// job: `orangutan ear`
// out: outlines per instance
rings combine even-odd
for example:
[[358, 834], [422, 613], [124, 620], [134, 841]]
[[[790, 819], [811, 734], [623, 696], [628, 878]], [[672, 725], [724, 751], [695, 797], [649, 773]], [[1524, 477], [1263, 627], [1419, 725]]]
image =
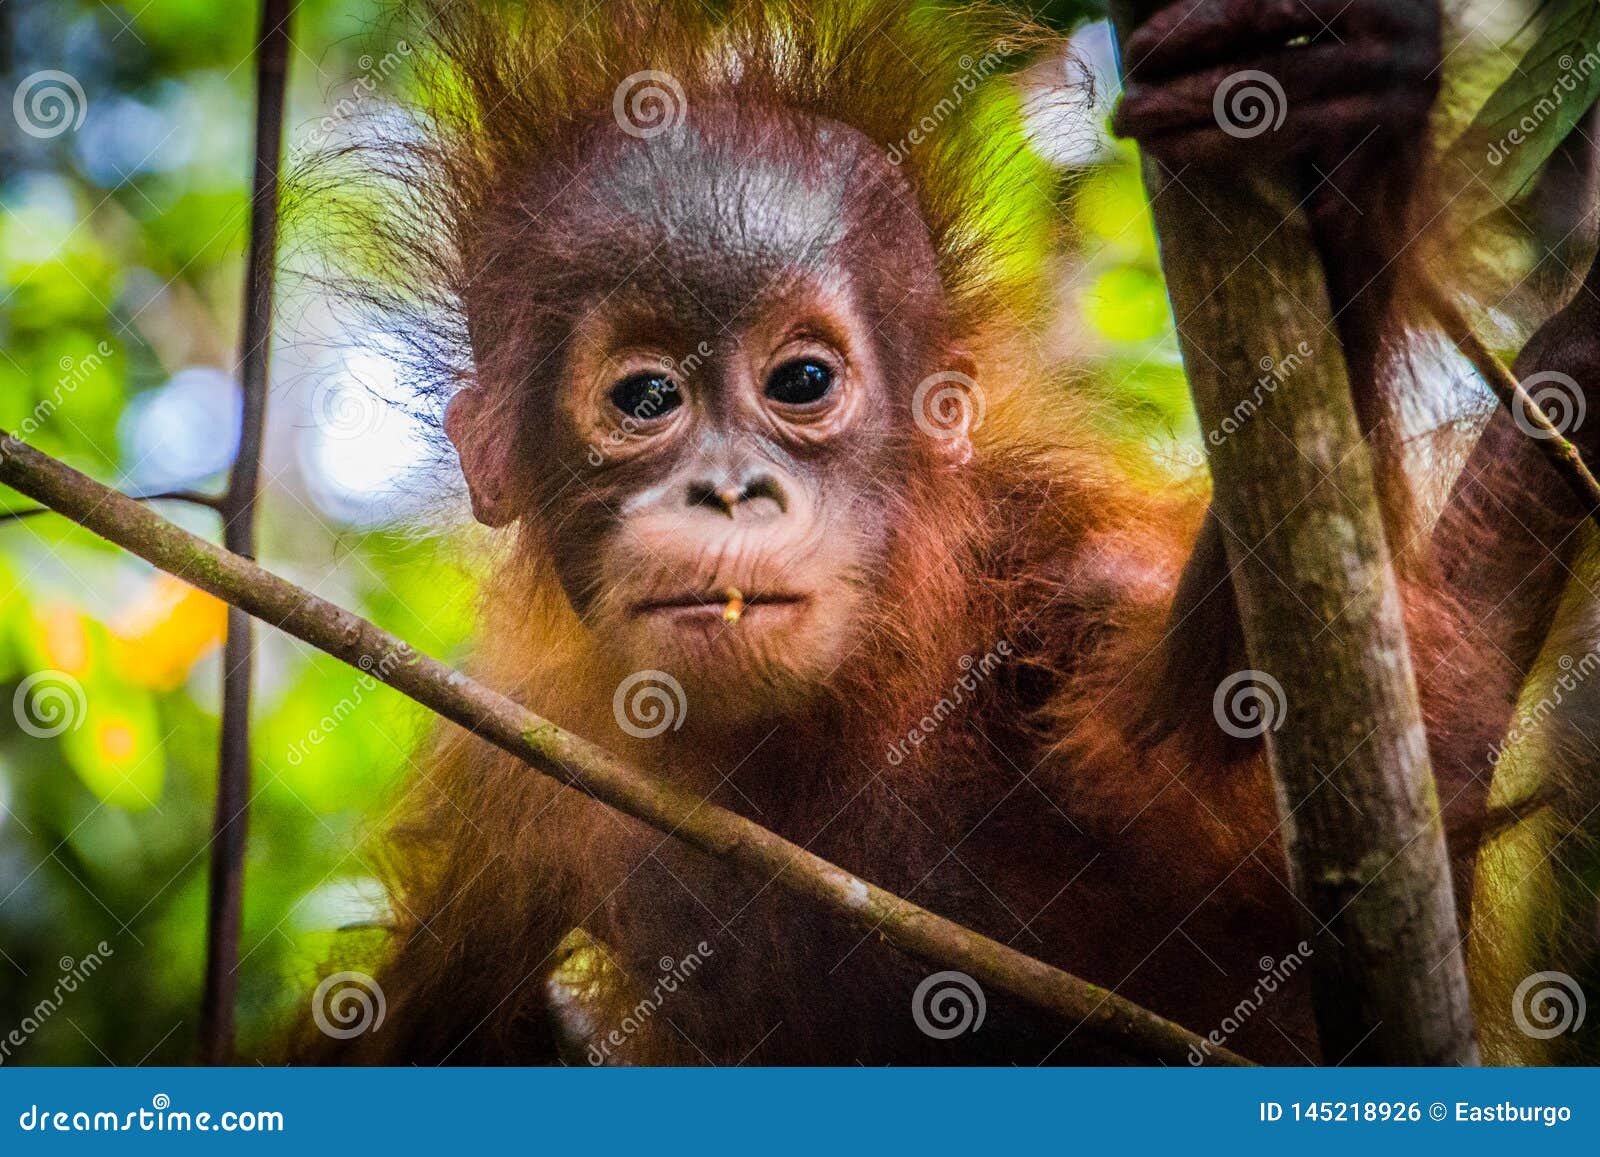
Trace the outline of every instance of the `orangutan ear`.
[[982, 424], [984, 413], [984, 396], [975, 376], [977, 371], [975, 359], [965, 348], [953, 346], [946, 349], [941, 360], [942, 369], [926, 378], [918, 387], [913, 400], [914, 417], [920, 427], [934, 439], [935, 448], [951, 469], [963, 468], [973, 457], [972, 433]]
[[507, 526], [518, 517], [510, 433], [502, 424], [489, 421], [489, 395], [481, 386], [467, 386], [455, 394], [447, 405], [443, 424], [445, 432], [456, 449], [468, 487], [474, 516], [481, 524], [496, 528]]

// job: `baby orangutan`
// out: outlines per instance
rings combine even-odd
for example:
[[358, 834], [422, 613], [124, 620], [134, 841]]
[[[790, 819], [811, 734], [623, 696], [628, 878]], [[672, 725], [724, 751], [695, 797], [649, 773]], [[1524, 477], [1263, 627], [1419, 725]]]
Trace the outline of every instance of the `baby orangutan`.
[[[1151, 470], [1111, 451], [1089, 423], [1090, 401], [1051, 370], [1033, 336], [1050, 302], [1048, 173], [1025, 151], [1000, 75], [975, 92], [962, 78], [1050, 39], [997, 9], [928, 10], [905, 2], [746, 4], [715, 18], [698, 2], [610, 3], [580, 17], [538, 0], [522, 11], [460, 3], [427, 10], [453, 95], [387, 171], [411, 182], [414, 213], [378, 228], [416, 292], [459, 324], [419, 327], [452, 378], [445, 420], [481, 523], [504, 530], [506, 553], [489, 582], [473, 674], [653, 774], [743, 815], [867, 880], [1203, 1032], [1227, 1019], [1268, 958], [1281, 961], [1302, 940], [1260, 745], [1224, 733], [1210, 711], [1215, 678], [1164, 667], [1168, 610], [1204, 512], [1203, 496], [1152, 497]], [[991, 991], [981, 1032], [932, 1034], [912, 995], [932, 970], [790, 896], [552, 782], [469, 736], [443, 732], [387, 841], [398, 928], [379, 978], [389, 1006], [382, 1032], [307, 1047], [312, 1058], [384, 1063], [1039, 1063], [1136, 1059]], [[1183, 52], [1132, 45], [1153, 61], [1121, 124], [1177, 163], [1233, 164], [1274, 140], [1353, 139], [1438, 57], [1438, 19], [1386, 20], [1381, 4], [1186, 3], [1204, 22], [1179, 26]], [[1527, 597], [1487, 615], [1531, 569], [1553, 584], [1582, 514], [1499, 420], [1437, 533], [1456, 572], [1407, 588], [1435, 764], [1451, 822], [1470, 827], [1482, 809], [1481, 769], [1555, 603]], [[1210, 74], [1304, 53], [1306, 85], [1345, 84], [1341, 100], [1294, 92], [1281, 135], [1221, 143], [1214, 120], [1182, 115]], [[1298, 1063], [1319, 1055], [1302, 971], [1227, 1043], [1254, 1060]], [[1597, 368], [1594, 346], [1545, 341], [1570, 374]], [[1169, 727], [1144, 728], [1157, 698], [1202, 703]], [[927, 118], [955, 93], [964, 107], [930, 131]], [[1385, 128], [1420, 135], [1426, 108]], [[1551, 322], [1596, 332], [1590, 315]]]

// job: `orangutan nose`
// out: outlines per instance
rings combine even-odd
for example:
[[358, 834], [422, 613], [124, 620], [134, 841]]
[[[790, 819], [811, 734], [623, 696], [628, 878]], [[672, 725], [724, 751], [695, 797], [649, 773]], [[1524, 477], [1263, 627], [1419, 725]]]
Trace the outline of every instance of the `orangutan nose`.
[[766, 516], [788, 512], [788, 500], [783, 487], [770, 472], [756, 471], [736, 480], [726, 478], [712, 479], [698, 479], [688, 484], [685, 501], [690, 508], [703, 507], [736, 519], [744, 515]]

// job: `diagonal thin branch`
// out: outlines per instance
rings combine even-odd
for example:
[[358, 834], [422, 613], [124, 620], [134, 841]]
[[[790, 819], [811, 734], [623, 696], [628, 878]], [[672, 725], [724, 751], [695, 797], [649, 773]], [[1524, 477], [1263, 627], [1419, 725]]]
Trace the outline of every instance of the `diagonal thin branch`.
[[1429, 279], [1418, 286], [1428, 308], [1448, 336], [1484, 380], [1527, 435], [1538, 443], [1547, 460], [1596, 523], [1600, 525], [1600, 485], [1576, 446], [1562, 434], [1539, 405], [1527, 392], [1510, 369], [1483, 343], [1457, 305]]
[[0, 481], [179, 578], [375, 677], [423, 706], [527, 762], [532, 768], [733, 866], [772, 880], [860, 929], [880, 934], [907, 955], [936, 966], [955, 968], [1136, 1054], [1176, 1064], [1206, 1058], [1230, 1065], [1248, 1064], [1243, 1058], [1116, 994], [952, 922], [857, 877], [745, 818], [627, 765], [604, 749], [564, 730], [366, 621], [264, 570], [254, 562], [198, 538], [135, 502], [0, 431]]
[[[130, 495], [133, 500], [143, 502], [176, 501], [199, 506], [221, 512], [222, 499], [201, 492], [189, 490], [175, 490], [143, 495]], [[32, 518], [36, 516], [56, 513], [44, 505], [0, 512], [0, 527]]]

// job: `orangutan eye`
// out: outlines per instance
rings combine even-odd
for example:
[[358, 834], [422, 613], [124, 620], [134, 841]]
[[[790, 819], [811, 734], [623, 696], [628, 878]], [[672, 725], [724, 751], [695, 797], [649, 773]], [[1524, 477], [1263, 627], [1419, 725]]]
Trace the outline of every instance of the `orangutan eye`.
[[669, 377], [656, 373], [641, 372], [626, 377], [611, 388], [607, 396], [612, 405], [626, 416], [639, 421], [647, 421], [664, 416], [680, 406], [682, 399], [677, 383]]
[[831, 392], [836, 376], [828, 366], [812, 359], [797, 359], [779, 366], [769, 378], [764, 391], [767, 397], [782, 404], [799, 406], [817, 403]]

